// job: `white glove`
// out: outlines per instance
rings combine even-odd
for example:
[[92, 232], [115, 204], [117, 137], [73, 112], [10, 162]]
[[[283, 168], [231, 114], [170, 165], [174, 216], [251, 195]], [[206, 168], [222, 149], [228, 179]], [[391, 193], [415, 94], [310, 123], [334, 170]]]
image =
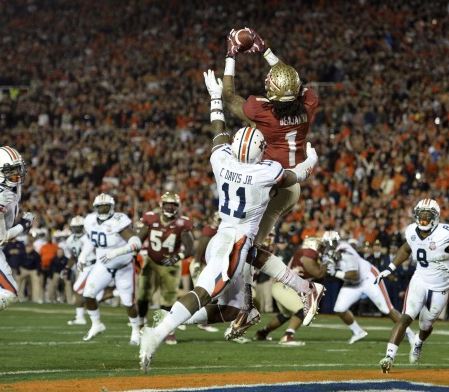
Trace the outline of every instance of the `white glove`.
[[391, 275], [392, 271], [391, 270], [387, 268], [379, 273], [379, 274], [376, 278], [374, 282], [374, 284], [378, 284], [384, 279], [390, 275]]
[[308, 178], [317, 162], [318, 162], [318, 157], [315, 148], [312, 147], [310, 142], [307, 142], [306, 149], [307, 159], [295, 166], [293, 170], [297, 177], [297, 181], [299, 182], [303, 181]]
[[116, 257], [117, 257], [114, 251], [115, 250], [110, 250], [112, 251], [109, 251], [100, 257], [100, 261], [102, 264], [106, 264], [110, 261]]
[[219, 78], [215, 79], [214, 71], [209, 69], [208, 71], [203, 73], [206, 87], [211, 98], [212, 99], [221, 99], [222, 97], [222, 93], [223, 87], [222, 80]]
[[78, 272], [82, 272], [83, 270], [86, 266], [86, 264], [84, 262], [78, 261], [76, 265], [76, 266]]
[[20, 218], [19, 224], [21, 224], [23, 228], [25, 233], [29, 231], [35, 218], [34, 214], [30, 212], [25, 212], [24, 214], [23, 212], [21, 219]]
[[335, 276], [336, 270], [335, 264], [333, 262], [329, 262], [327, 265], [327, 271], [328, 275], [333, 276], [331, 277]]
[[13, 192], [7, 190], [3, 190], [5, 191], [0, 192], [0, 213], [2, 213], [6, 212], [6, 207], [14, 201], [14, 198], [15, 196]]

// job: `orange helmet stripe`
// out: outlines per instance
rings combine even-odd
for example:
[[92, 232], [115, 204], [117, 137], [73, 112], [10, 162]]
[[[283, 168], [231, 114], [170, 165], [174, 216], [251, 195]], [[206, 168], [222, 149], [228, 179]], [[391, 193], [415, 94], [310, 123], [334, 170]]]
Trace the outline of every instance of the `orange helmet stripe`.
[[244, 162], [246, 162], [249, 151], [249, 144], [250, 138], [254, 132], [254, 129], [250, 127], [246, 127], [245, 132], [242, 138], [243, 142], [241, 157], [241, 161]]
[[8, 152], [9, 150], [10, 155], [11, 155], [13, 160], [15, 160], [19, 159], [19, 155], [17, 151], [14, 149], [8, 146], [4, 146], [4, 150], [5, 148]]

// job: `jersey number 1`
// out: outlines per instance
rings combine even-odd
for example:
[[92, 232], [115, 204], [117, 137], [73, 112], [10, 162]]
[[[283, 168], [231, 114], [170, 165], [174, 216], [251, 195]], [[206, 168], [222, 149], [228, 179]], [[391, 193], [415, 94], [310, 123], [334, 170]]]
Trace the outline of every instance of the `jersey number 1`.
[[294, 130], [287, 133], [286, 132], [285, 138], [287, 141], [288, 146], [289, 150], [289, 166], [292, 167], [296, 165], [296, 149], [297, 151], [296, 140], [297, 130]]
[[[233, 212], [233, 217], [243, 219], [246, 217], [246, 213], [244, 210], [246, 203], [245, 187], [239, 187], [236, 192], [236, 195], [240, 198], [239, 204], [237, 210]], [[220, 207], [220, 212], [221, 212], [227, 215], [231, 215], [231, 211], [229, 208], [229, 199], [230, 201], [229, 192], [229, 183], [223, 183], [222, 187], [225, 197], [224, 205]]]

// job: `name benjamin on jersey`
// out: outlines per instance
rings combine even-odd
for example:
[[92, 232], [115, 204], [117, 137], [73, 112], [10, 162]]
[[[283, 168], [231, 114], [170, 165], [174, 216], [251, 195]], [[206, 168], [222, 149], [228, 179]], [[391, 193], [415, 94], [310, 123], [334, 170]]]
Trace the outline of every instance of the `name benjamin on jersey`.
[[294, 117], [288, 116], [286, 116], [280, 119], [280, 126], [297, 125], [304, 124], [302, 123], [307, 123], [307, 114], [303, 114], [299, 116], [292, 116]]
[[224, 168], [222, 168], [220, 172], [220, 177], [222, 177], [227, 180], [232, 182], [245, 184], [252, 185], [252, 176], [248, 175], [245, 176], [243, 183], [242, 182], [242, 175], [243, 174], [230, 171]]

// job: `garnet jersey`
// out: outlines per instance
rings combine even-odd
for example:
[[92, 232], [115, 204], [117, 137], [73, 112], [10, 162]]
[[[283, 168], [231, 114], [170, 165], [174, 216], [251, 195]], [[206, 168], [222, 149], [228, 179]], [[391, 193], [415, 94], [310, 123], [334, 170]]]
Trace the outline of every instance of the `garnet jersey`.
[[224, 144], [215, 148], [210, 158], [211, 163], [217, 186], [219, 197], [219, 212], [221, 220], [219, 228], [236, 228], [238, 237], [245, 235], [253, 239], [258, 231], [260, 222], [270, 199], [270, 189], [283, 178], [284, 170], [279, 162], [267, 160], [254, 164], [239, 162], [232, 154], [230, 144]]
[[406, 228], [405, 234], [406, 240], [411, 249], [411, 257], [417, 263], [417, 267], [414, 276], [419, 277], [420, 281], [428, 289], [435, 291], [445, 291], [449, 289], [449, 224], [440, 223], [431, 233], [427, 238], [421, 239], [417, 231], [417, 226], [414, 222]]
[[218, 227], [213, 226], [209, 225], [206, 225], [202, 230], [201, 236], [202, 234], [202, 236], [211, 238], [217, 233]]
[[[97, 261], [110, 250], [122, 247], [128, 243], [120, 234], [121, 231], [130, 226], [132, 222], [126, 214], [118, 212], [115, 212], [110, 218], [104, 221], [98, 221], [96, 213], [91, 213], [86, 216], [84, 224], [84, 228], [87, 236], [96, 250], [96, 255]], [[132, 261], [132, 252], [115, 258], [108, 263], [112, 268], [120, 267]]]
[[309, 274], [304, 267], [302, 259], [304, 257], [310, 258], [316, 262], [318, 261], [319, 255], [317, 251], [313, 249], [305, 248], [299, 248], [295, 253], [292, 258], [288, 266], [293, 270], [297, 271], [299, 276], [305, 279], [313, 279], [314, 277]]
[[275, 160], [280, 162], [284, 168], [290, 168], [305, 160], [305, 154], [304, 149], [306, 137], [314, 118], [319, 102], [316, 93], [311, 89], [305, 88], [303, 92], [304, 102], [306, 113], [300, 116], [286, 117], [277, 120], [273, 113], [273, 105], [268, 99], [263, 97], [249, 96], [243, 106], [244, 113], [248, 118], [256, 123], [256, 127], [263, 133], [267, 145], [263, 159]]
[[177, 218], [164, 225], [161, 221], [160, 214], [150, 211], [144, 214], [141, 220], [144, 224], [148, 226], [149, 234], [148, 232], [149, 245], [147, 251], [150, 258], [159, 265], [164, 258], [178, 253], [181, 245], [181, 233], [192, 231], [193, 225], [189, 218], [184, 216]]

